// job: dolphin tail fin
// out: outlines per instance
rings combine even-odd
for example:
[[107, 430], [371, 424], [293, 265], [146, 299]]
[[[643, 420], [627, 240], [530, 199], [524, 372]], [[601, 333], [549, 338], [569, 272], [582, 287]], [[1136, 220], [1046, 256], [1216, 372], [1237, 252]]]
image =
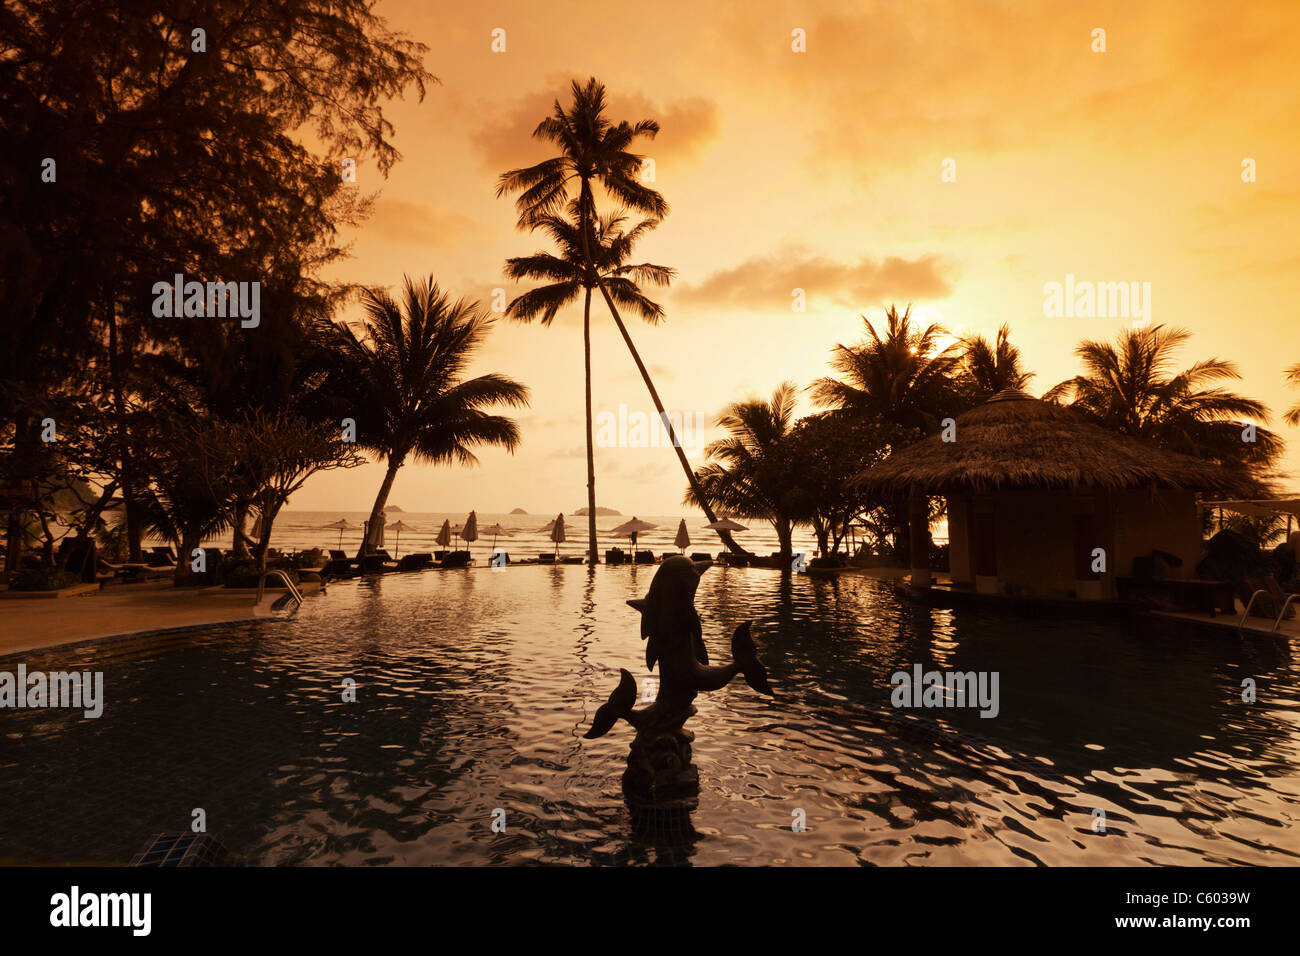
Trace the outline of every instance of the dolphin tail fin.
[[621, 678], [617, 687], [610, 695], [606, 703], [600, 706], [594, 716], [591, 727], [583, 736], [587, 739], [594, 739], [605, 735], [614, 725], [620, 717], [628, 719], [636, 700], [636, 681], [626, 669], [620, 669]]
[[775, 696], [768, 682], [766, 670], [757, 657], [757, 650], [750, 633], [750, 623], [746, 622], [736, 628], [732, 638], [732, 656], [750, 687], [760, 693], [770, 696]]

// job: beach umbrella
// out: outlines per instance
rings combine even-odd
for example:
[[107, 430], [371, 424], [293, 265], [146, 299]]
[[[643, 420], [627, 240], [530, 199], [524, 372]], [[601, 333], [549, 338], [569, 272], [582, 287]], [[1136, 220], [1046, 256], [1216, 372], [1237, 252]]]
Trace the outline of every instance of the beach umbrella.
[[339, 521], [325, 525], [323, 528], [339, 530], [339, 548], [341, 548], [342, 538], [344, 531], [351, 531], [358, 530], [358, 526], [352, 524], [345, 518], [341, 518]]
[[372, 551], [384, 547], [385, 541], [386, 512], [381, 511], [377, 520], [376, 526], [371, 528], [367, 538], [370, 543], [369, 547]]
[[495, 552], [496, 544], [496, 540], [499, 535], [510, 536], [512, 533], [497, 523], [483, 529], [481, 533], [485, 536], [489, 534], [493, 536], [492, 550]]
[[725, 531], [748, 531], [747, 527], [740, 524], [725, 517], [723, 517], [713, 522], [706, 524], [705, 527], [712, 530]]
[[685, 548], [690, 545], [690, 540], [684, 518], [680, 523], [673, 543], [684, 553]]
[[558, 544], [562, 543], [566, 540], [564, 520], [562, 512], [553, 523], [550, 535], [550, 539], [556, 544], [555, 552], [558, 556]]
[[476, 512], [472, 510], [468, 517], [463, 531], [461, 535], [468, 544], [477, 540], [479, 536], [478, 529]]
[[449, 520], [445, 520], [435, 540], [436, 544], [444, 548], [450, 546], [452, 538], [451, 526]]
[[651, 530], [657, 528], [657, 525], [644, 521], [633, 516], [631, 519], [615, 527], [611, 533], [618, 535], [626, 535], [630, 538], [632, 547], [635, 548], [637, 534], [643, 531]]
[[400, 519], [390, 527], [395, 531], [397, 537], [395, 542], [394, 557], [396, 557], [398, 552], [398, 547], [400, 543], [400, 534], [404, 531], [417, 530], [405, 525]]

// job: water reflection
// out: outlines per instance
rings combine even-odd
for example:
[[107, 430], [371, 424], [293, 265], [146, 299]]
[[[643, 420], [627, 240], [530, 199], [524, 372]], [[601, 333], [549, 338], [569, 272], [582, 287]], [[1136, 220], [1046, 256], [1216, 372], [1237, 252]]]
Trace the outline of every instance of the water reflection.
[[[1214, 636], [1178, 628], [1005, 617], [972, 609], [948, 611], [902, 605], [870, 578], [785, 575], [760, 569], [713, 569], [702, 580], [697, 601], [711, 658], [726, 659], [731, 629], [748, 618], [779, 698], [762, 699], [740, 684], [697, 699], [694, 752], [701, 788], [687, 841], [639, 839], [619, 791], [627, 736], [578, 741], [591, 715], [617, 681], [617, 668], [644, 654], [628, 599], [644, 594], [652, 569], [566, 566], [385, 577], [332, 588], [291, 623], [121, 644], [25, 661], [29, 667], [104, 669], [107, 710], [99, 721], [34, 710], [0, 712], [0, 861], [125, 862], [153, 832], [187, 830], [193, 807], [205, 808], [211, 832], [243, 859], [261, 863], [493, 863], [1168, 864], [1294, 864], [1300, 854], [1300, 673], [1286, 643]], [[900, 711], [889, 706], [889, 674], [919, 663], [928, 669], [1000, 672], [1001, 714], [991, 721], [967, 709]], [[1258, 702], [1241, 701], [1242, 679], [1257, 681]], [[1092, 832], [1094, 809], [1106, 812], [1106, 833]], [[342, 700], [348, 678], [356, 681], [356, 704]], [[505, 832], [492, 830], [494, 810], [504, 810]], [[792, 831], [796, 811], [803, 811], [808, 832]]]

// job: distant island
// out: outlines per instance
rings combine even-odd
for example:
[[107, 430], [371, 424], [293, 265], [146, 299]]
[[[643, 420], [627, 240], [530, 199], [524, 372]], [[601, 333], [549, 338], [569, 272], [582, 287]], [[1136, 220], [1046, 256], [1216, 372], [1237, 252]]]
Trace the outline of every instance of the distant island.
[[509, 512], [509, 514], [514, 515], [525, 515], [530, 514], [526, 510], [518, 507], [516, 507]]
[[405, 513], [403, 509], [397, 506], [391, 505], [385, 505], [384, 511], [388, 512], [401, 513]]
[[[621, 516], [621, 512], [617, 510], [598, 506], [595, 510], [596, 516]], [[575, 516], [584, 516], [588, 515], [588, 509], [585, 507], [575, 510], [572, 514]]]

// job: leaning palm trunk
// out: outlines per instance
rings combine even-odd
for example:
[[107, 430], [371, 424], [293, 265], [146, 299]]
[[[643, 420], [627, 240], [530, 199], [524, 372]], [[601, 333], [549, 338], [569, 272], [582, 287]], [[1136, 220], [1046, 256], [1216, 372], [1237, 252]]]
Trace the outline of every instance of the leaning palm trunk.
[[[691, 467], [649, 374], [628, 332], [614, 303], [603, 282], [598, 279], [602, 294], [620, 332], [647, 387], [661, 420], [665, 427], [695, 497], [710, 522], [716, 522], [717, 518]], [[729, 532], [720, 530], [718, 533], [723, 542], [733, 553], [750, 556], [749, 552], [738, 544]]]
[[[579, 230], [584, 258], [589, 270], [589, 278], [594, 279], [644, 381], [671, 441], [683, 470], [699, 504], [711, 523], [717, 519], [701, 487], [687, 458], [650, 376], [635, 346], [616, 306], [594, 264], [588, 237], [588, 228], [594, 203], [589, 181], [583, 179], [580, 198], [581, 217]], [[751, 554], [738, 545], [728, 531], [718, 531], [723, 543], [734, 553], [745, 555]]]
[[596, 530], [596, 506], [593, 433], [590, 322], [591, 289], [588, 284], [585, 292], [584, 313], [584, 347], [587, 477], [588, 499], [589, 565], [595, 566], [599, 561]]
[[383, 512], [397, 473], [403, 462], [403, 458], [397, 457], [390, 453], [385, 476], [374, 503], [359, 552], [357, 558], [364, 557], [372, 551], [375, 540], [376, 530], [381, 513]]

